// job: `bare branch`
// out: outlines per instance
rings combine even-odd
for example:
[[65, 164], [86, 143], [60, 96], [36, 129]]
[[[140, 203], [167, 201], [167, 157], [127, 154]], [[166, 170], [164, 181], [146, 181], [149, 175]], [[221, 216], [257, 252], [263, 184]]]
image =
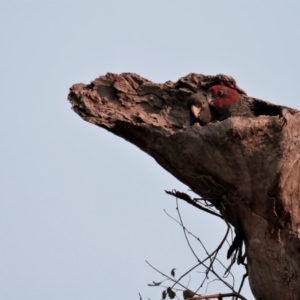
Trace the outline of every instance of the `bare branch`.
[[222, 299], [228, 297], [238, 297], [238, 298], [243, 300], [247, 300], [246, 298], [238, 294], [239, 293], [223, 293], [207, 295], [199, 296], [194, 296], [196, 297], [185, 299], [187, 300], [191, 300], [210, 299]]
[[186, 194], [178, 191], [172, 192], [174, 191], [164, 191], [168, 194], [185, 201], [195, 207], [208, 213], [218, 217], [222, 219], [225, 219], [219, 214], [215, 213], [215, 212], [200, 205], [194, 200], [192, 200], [192, 198]]

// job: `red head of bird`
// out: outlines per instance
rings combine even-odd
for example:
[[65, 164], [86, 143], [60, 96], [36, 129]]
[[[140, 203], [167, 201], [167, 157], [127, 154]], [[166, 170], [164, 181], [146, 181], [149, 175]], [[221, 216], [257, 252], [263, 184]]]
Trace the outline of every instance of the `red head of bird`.
[[219, 120], [223, 120], [229, 117], [234, 116], [254, 117], [254, 116], [250, 109], [244, 96], [238, 93], [237, 90], [221, 85], [216, 85], [209, 88], [210, 95], [209, 96], [209, 104], [213, 107], [217, 114]]
[[221, 109], [238, 102], [240, 97], [240, 94], [234, 89], [221, 85], [214, 85], [216, 86], [212, 86], [209, 90], [211, 94], [211, 96], [210, 105], [214, 106], [217, 109]]

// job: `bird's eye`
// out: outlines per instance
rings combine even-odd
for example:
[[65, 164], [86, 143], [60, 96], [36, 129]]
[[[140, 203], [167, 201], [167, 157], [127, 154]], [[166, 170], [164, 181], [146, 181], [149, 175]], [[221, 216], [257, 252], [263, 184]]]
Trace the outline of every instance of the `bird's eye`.
[[223, 90], [218, 90], [217, 95], [222, 96], [224, 94]]

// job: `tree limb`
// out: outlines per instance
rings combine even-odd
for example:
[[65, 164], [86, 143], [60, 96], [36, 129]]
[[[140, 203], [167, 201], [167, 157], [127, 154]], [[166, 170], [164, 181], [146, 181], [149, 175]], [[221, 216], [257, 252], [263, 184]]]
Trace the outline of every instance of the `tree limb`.
[[300, 299], [300, 240], [299, 236], [300, 212], [300, 183], [300, 116], [298, 111], [282, 106], [278, 106], [258, 99], [247, 97], [248, 101], [255, 118], [233, 117], [201, 126], [197, 123], [190, 127], [190, 116], [185, 104], [187, 97], [196, 92], [201, 92], [216, 84], [222, 84], [236, 89], [241, 94], [247, 94], [237, 86], [234, 79], [226, 75], [209, 76], [190, 74], [174, 83], [170, 81], [163, 84], [156, 84], [135, 74], [125, 73], [119, 75], [109, 73], [98, 78], [89, 84], [77, 84], [70, 88], [69, 99], [73, 110], [85, 120], [105, 129], [135, 145], [155, 159], [157, 163], [203, 198], [215, 206], [225, 220], [243, 232], [245, 243], [248, 266], [249, 280], [253, 293], [257, 299], [287, 300]]

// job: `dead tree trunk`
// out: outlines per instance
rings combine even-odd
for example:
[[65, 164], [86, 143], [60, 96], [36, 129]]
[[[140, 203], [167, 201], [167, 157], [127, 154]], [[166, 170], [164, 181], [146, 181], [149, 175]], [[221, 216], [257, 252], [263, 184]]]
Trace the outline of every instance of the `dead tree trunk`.
[[87, 121], [103, 128], [125, 139], [153, 157], [160, 165], [199, 195], [212, 203], [229, 223], [243, 231], [245, 240], [250, 286], [256, 299], [271, 300], [291, 300], [300, 299], [300, 234], [299, 230], [300, 214], [300, 115], [298, 111], [286, 107], [278, 106], [253, 98], [248, 98], [256, 117], [252, 118], [232, 117], [220, 122], [210, 123], [201, 127], [198, 123], [190, 126], [190, 116], [185, 104], [186, 97], [216, 84], [223, 84], [237, 89], [241, 94], [245, 94], [236, 84], [233, 78], [224, 75], [210, 76], [191, 74], [180, 79], [175, 83], [169, 81], [163, 84], [155, 84], [135, 74], [125, 73], [120, 75], [108, 73], [89, 84], [76, 84], [70, 89], [69, 100], [74, 111]]

